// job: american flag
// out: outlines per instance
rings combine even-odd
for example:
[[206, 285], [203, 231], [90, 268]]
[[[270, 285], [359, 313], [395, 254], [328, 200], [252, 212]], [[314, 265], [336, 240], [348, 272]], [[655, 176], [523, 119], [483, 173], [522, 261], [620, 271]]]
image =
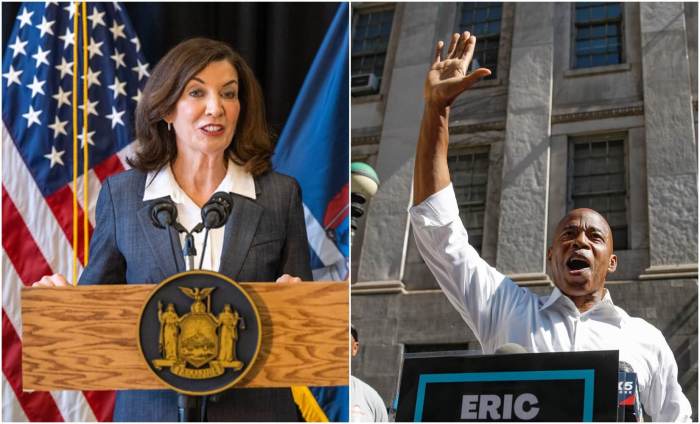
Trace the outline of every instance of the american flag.
[[[2, 258], [3, 296], [2, 319], [2, 416], [4, 421], [107, 421], [112, 419], [114, 392], [23, 392], [21, 376], [21, 338], [20, 290], [43, 276], [58, 272], [72, 278], [73, 196], [77, 193], [79, 205], [79, 272], [83, 265], [82, 225], [84, 213], [89, 216], [89, 234], [94, 224], [94, 209], [101, 183], [105, 178], [126, 168], [125, 159], [133, 140], [133, 114], [149, 73], [138, 39], [124, 10], [116, 3], [87, 3], [87, 51], [83, 53], [82, 3], [23, 3], [18, 15], [3, 58], [2, 79], [2, 160], [3, 164], [2, 193]], [[73, 93], [77, 94], [79, 147], [78, 193], [73, 192]], [[76, 40], [73, 23], [78, 18], [78, 87], [73, 87], [73, 47]], [[83, 176], [82, 147], [86, 141], [89, 146], [89, 173]], [[82, 134], [84, 106], [88, 111], [88, 133], [85, 141]], [[83, 178], [88, 178], [88, 205], [83, 202]], [[88, 104], [83, 103], [83, 82], [88, 86]], [[87, 60], [89, 70], [83, 75], [83, 60]]]

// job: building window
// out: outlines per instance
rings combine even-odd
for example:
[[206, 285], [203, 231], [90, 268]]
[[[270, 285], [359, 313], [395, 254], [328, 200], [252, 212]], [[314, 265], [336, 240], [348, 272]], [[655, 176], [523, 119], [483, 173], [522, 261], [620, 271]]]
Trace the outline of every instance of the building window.
[[502, 3], [462, 3], [460, 11], [459, 33], [468, 31], [477, 37], [477, 44], [473, 59], [472, 67], [483, 67], [491, 69], [492, 73], [487, 79], [492, 79], [496, 77], [497, 73], [498, 52], [499, 48], [501, 23], [502, 7]]
[[486, 202], [489, 160], [488, 148], [459, 152], [448, 157], [451, 180], [455, 191], [461, 219], [468, 232], [470, 244], [480, 253], [482, 248], [485, 208]]
[[606, 218], [612, 230], [615, 249], [628, 249], [627, 198], [627, 191], [624, 137], [619, 136], [595, 140], [575, 139], [570, 150], [570, 157], [568, 170], [569, 200], [569, 209], [578, 208], [592, 208]]
[[391, 31], [394, 13], [394, 9], [381, 10], [356, 11], [354, 27], [352, 31], [352, 59], [351, 63], [352, 75], [352, 96], [375, 94], [379, 92], [385, 63], [387, 48]]
[[622, 37], [623, 21], [622, 11], [623, 7], [622, 3], [574, 3], [574, 47], [575, 51], [574, 68], [585, 68], [623, 63]]

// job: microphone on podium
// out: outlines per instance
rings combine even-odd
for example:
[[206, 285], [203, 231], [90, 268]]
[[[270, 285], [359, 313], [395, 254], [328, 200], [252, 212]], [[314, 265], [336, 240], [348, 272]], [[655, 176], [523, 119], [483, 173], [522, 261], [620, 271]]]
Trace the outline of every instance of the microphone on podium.
[[204, 258], [204, 254], [206, 250], [209, 230], [215, 228], [219, 228], [225, 225], [231, 212], [233, 204], [233, 199], [230, 193], [222, 192], [215, 192], [212, 196], [203, 206], [201, 212], [202, 220], [202, 224], [206, 230], [205, 233], [202, 254], [200, 258], [199, 269], [202, 269]]
[[617, 422], [643, 422], [642, 410], [640, 402], [637, 377], [636, 373], [629, 363], [620, 360], [618, 375], [618, 399]]
[[[162, 199], [153, 204], [150, 210], [150, 215], [152, 223], [156, 228], [169, 230], [167, 229], [172, 226], [179, 232], [186, 232], [186, 229], [177, 221], [178, 215], [177, 209], [174, 203], [169, 197], [165, 199]], [[177, 257], [175, 245], [174, 245], [170, 231], [168, 231], [169, 241], [174, 260], [177, 268]]]

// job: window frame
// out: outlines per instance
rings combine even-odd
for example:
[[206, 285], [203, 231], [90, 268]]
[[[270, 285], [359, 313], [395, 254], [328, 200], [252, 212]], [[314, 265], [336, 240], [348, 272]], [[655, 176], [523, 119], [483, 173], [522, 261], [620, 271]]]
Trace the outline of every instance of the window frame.
[[[489, 4], [500, 4], [501, 12], [499, 19], [498, 39], [496, 53], [496, 66], [495, 73], [492, 68], [492, 75], [483, 79], [480, 85], [482, 87], [489, 83], [500, 82], [503, 71], [501, 68], [502, 66], [501, 53], [504, 48], [504, 34], [503, 32], [506, 9], [508, 5], [504, 2], [495, 2], [491, 3], [485, 2]], [[460, 33], [467, 29], [462, 29], [462, 23], [463, 7], [471, 5], [474, 3], [461, 2], [456, 9], [455, 19], [454, 32]], [[477, 51], [479, 47], [479, 41], [484, 39], [477, 34]], [[491, 35], [486, 37], [486, 41], [495, 36]], [[480, 63], [480, 67], [486, 67], [486, 64]]]
[[[487, 166], [485, 174], [486, 182], [484, 186], [484, 197], [483, 201], [484, 215], [481, 222], [480, 233], [481, 242], [478, 248], [472, 244], [472, 239], [470, 236], [470, 245], [476, 249], [480, 256], [483, 254], [483, 250], [487, 233], [486, 226], [486, 213], [488, 209], [489, 202], [488, 202], [491, 165], [491, 145], [466, 146], [457, 148], [452, 148], [448, 154], [448, 160], [453, 157], [464, 155], [470, 155], [485, 154]], [[455, 191], [455, 198], [460, 214], [462, 210], [456, 190]], [[453, 176], [453, 169], [450, 167], [450, 179], [454, 189], [455, 183]], [[462, 220], [460, 215], [460, 219], [466, 230], [467, 226]], [[477, 203], [472, 204], [467, 206], [477, 205]]]
[[[576, 47], [578, 28], [576, 20], [576, 6], [582, 3], [572, 2], [570, 8], [570, 52], [569, 69], [573, 71], [584, 71], [595, 70], [601, 68], [623, 66], [627, 64], [627, 57], [626, 40], [627, 40], [625, 23], [626, 19], [626, 2], [614, 2], [620, 4], [621, 11], [620, 12], [619, 42], [620, 46], [620, 62], [612, 64], [594, 65], [583, 67], [576, 67], [577, 58]], [[598, 22], [608, 23], [613, 22], [606, 18], [601, 21], [588, 21], [588, 24]]]
[[[566, 179], [566, 211], [568, 212], [574, 208], [574, 166], [575, 146], [578, 144], [589, 144], [616, 141], [621, 141], [623, 146], [623, 156], [624, 196], [625, 208], [626, 246], [622, 247], [615, 247], [615, 250], [624, 251], [632, 249], [631, 241], [630, 200], [630, 194], [629, 143], [629, 134], [626, 132], [615, 132], [611, 133], [573, 136], [568, 137]], [[618, 227], [611, 226], [611, 231]], [[604, 215], [608, 213], [606, 210]]]
[[350, 76], [352, 80], [352, 63], [355, 58], [378, 53], [356, 54], [353, 53], [353, 39], [352, 35], [356, 30], [360, 14], [374, 13], [378, 13], [390, 10], [393, 12], [391, 23], [391, 27], [387, 41], [383, 66], [382, 71], [382, 75], [376, 75], [380, 79], [378, 92], [359, 95], [351, 95], [351, 101], [362, 100], [368, 99], [373, 100], [379, 98], [385, 93], [386, 81], [389, 75], [389, 67], [393, 62], [393, 58], [389, 58], [395, 36], [397, 17], [399, 6], [395, 3], [381, 3], [379, 4], [353, 4], [352, 7], [350, 46]]

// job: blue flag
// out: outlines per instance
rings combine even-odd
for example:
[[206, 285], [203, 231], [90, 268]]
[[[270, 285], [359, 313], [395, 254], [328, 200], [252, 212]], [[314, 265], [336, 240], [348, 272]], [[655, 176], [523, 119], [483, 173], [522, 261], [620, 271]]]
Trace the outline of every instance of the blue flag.
[[348, 136], [349, 132], [348, 111], [348, 6], [344, 2], [339, 7], [306, 78], [282, 133], [272, 160], [275, 171], [295, 177], [301, 186], [311, 253], [312, 268], [315, 280], [343, 280], [348, 277], [349, 231]]
[[[349, 157], [348, 138], [349, 134], [348, 13], [348, 3], [341, 3], [306, 78], [282, 133], [272, 160], [275, 171], [295, 177], [301, 186], [307, 230], [310, 246], [311, 265], [315, 280], [343, 280], [348, 278], [349, 236]], [[307, 390], [293, 390], [295, 400], [306, 421], [349, 421], [349, 394], [348, 386], [336, 387], [314, 387]]]

